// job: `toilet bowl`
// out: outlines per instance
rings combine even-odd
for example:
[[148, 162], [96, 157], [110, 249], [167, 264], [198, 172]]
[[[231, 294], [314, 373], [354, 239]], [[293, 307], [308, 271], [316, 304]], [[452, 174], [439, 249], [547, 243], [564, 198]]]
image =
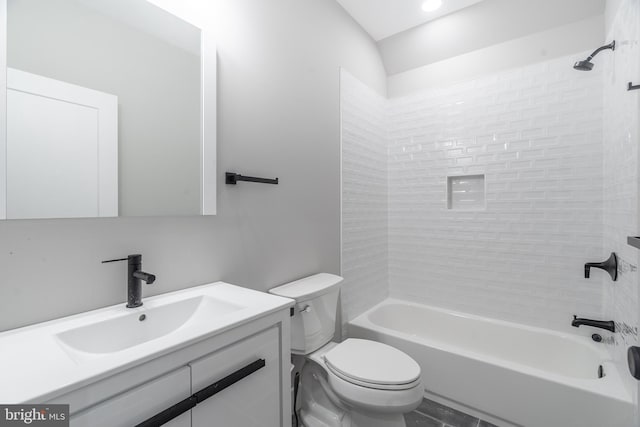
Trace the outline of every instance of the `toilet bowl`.
[[342, 277], [323, 273], [283, 285], [269, 291], [274, 294], [295, 299], [296, 303], [292, 320], [292, 360], [295, 366], [301, 367], [299, 394], [297, 398], [301, 425], [308, 427], [322, 426], [327, 427], [405, 427], [403, 414], [416, 409], [422, 400], [424, 390], [419, 365], [410, 356], [388, 345], [368, 340], [356, 339], [347, 339], [341, 343], [333, 342], [339, 287]]

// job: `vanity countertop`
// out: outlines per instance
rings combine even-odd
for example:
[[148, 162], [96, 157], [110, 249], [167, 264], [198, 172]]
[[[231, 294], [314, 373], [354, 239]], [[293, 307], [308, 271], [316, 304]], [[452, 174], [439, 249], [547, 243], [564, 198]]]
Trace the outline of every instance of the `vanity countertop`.
[[0, 401], [6, 404], [19, 403], [42, 403], [70, 391], [131, 368], [275, 312], [293, 306], [293, 300], [221, 282], [209, 284], [146, 298], [142, 307], [125, 309], [125, 303], [0, 333]]

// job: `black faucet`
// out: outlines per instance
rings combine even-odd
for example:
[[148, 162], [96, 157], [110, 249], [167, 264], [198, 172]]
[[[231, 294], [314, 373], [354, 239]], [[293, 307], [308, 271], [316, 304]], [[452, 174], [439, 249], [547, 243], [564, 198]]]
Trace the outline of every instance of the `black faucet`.
[[615, 332], [615, 325], [614, 321], [601, 321], [581, 318], [577, 318], [574, 314], [574, 318], [571, 324], [574, 327], [578, 327], [584, 325], [603, 329], [607, 330], [611, 332]]
[[142, 271], [142, 255], [138, 254], [133, 254], [126, 258], [103, 261], [101, 263], [108, 263], [120, 261], [128, 261], [128, 275], [127, 308], [133, 308], [142, 306], [142, 289], [141, 282], [144, 280], [147, 284], [151, 284], [155, 281], [156, 277], [155, 275]]
[[618, 259], [616, 254], [612, 252], [609, 258], [603, 262], [597, 263], [586, 263], [584, 267], [584, 277], [589, 279], [590, 275], [590, 270], [592, 267], [602, 269], [609, 273], [613, 281], [616, 281], [617, 279]]

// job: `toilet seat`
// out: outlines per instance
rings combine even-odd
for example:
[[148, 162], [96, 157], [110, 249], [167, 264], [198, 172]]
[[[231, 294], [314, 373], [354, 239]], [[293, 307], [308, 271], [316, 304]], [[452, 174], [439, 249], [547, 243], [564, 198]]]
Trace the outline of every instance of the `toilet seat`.
[[332, 392], [343, 402], [352, 407], [367, 411], [374, 413], [387, 414], [400, 414], [411, 411], [418, 407], [423, 398], [424, 388], [420, 379], [413, 383], [412, 388], [400, 389], [381, 389], [368, 386], [360, 386], [355, 384], [351, 381], [347, 381], [336, 375], [328, 369], [326, 369], [328, 384]]
[[393, 347], [374, 341], [350, 338], [332, 348], [323, 357], [328, 371], [342, 380], [358, 386], [379, 390], [405, 390], [413, 388], [421, 382], [420, 373], [420, 367], [413, 359], [403, 352]]

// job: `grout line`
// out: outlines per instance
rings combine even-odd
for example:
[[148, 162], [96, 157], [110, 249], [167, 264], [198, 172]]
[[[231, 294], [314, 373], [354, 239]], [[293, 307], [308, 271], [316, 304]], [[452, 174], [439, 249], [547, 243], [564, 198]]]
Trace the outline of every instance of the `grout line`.
[[425, 414], [424, 413], [417, 410], [414, 410], [414, 412], [415, 412], [426, 418], [430, 419], [439, 423], [442, 424], [442, 427], [449, 427], [447, 423], [446, 425], [446, 422], [442, 420], [440, 420], [432, 416]]
[[427, 418], [429, 418], [436, 421], [440, 422], [444, 424], [446, 422], [444, 421], [439, 419], [433, 416], [416, 410], [415, 412], [416, 412], [421, 415]]

